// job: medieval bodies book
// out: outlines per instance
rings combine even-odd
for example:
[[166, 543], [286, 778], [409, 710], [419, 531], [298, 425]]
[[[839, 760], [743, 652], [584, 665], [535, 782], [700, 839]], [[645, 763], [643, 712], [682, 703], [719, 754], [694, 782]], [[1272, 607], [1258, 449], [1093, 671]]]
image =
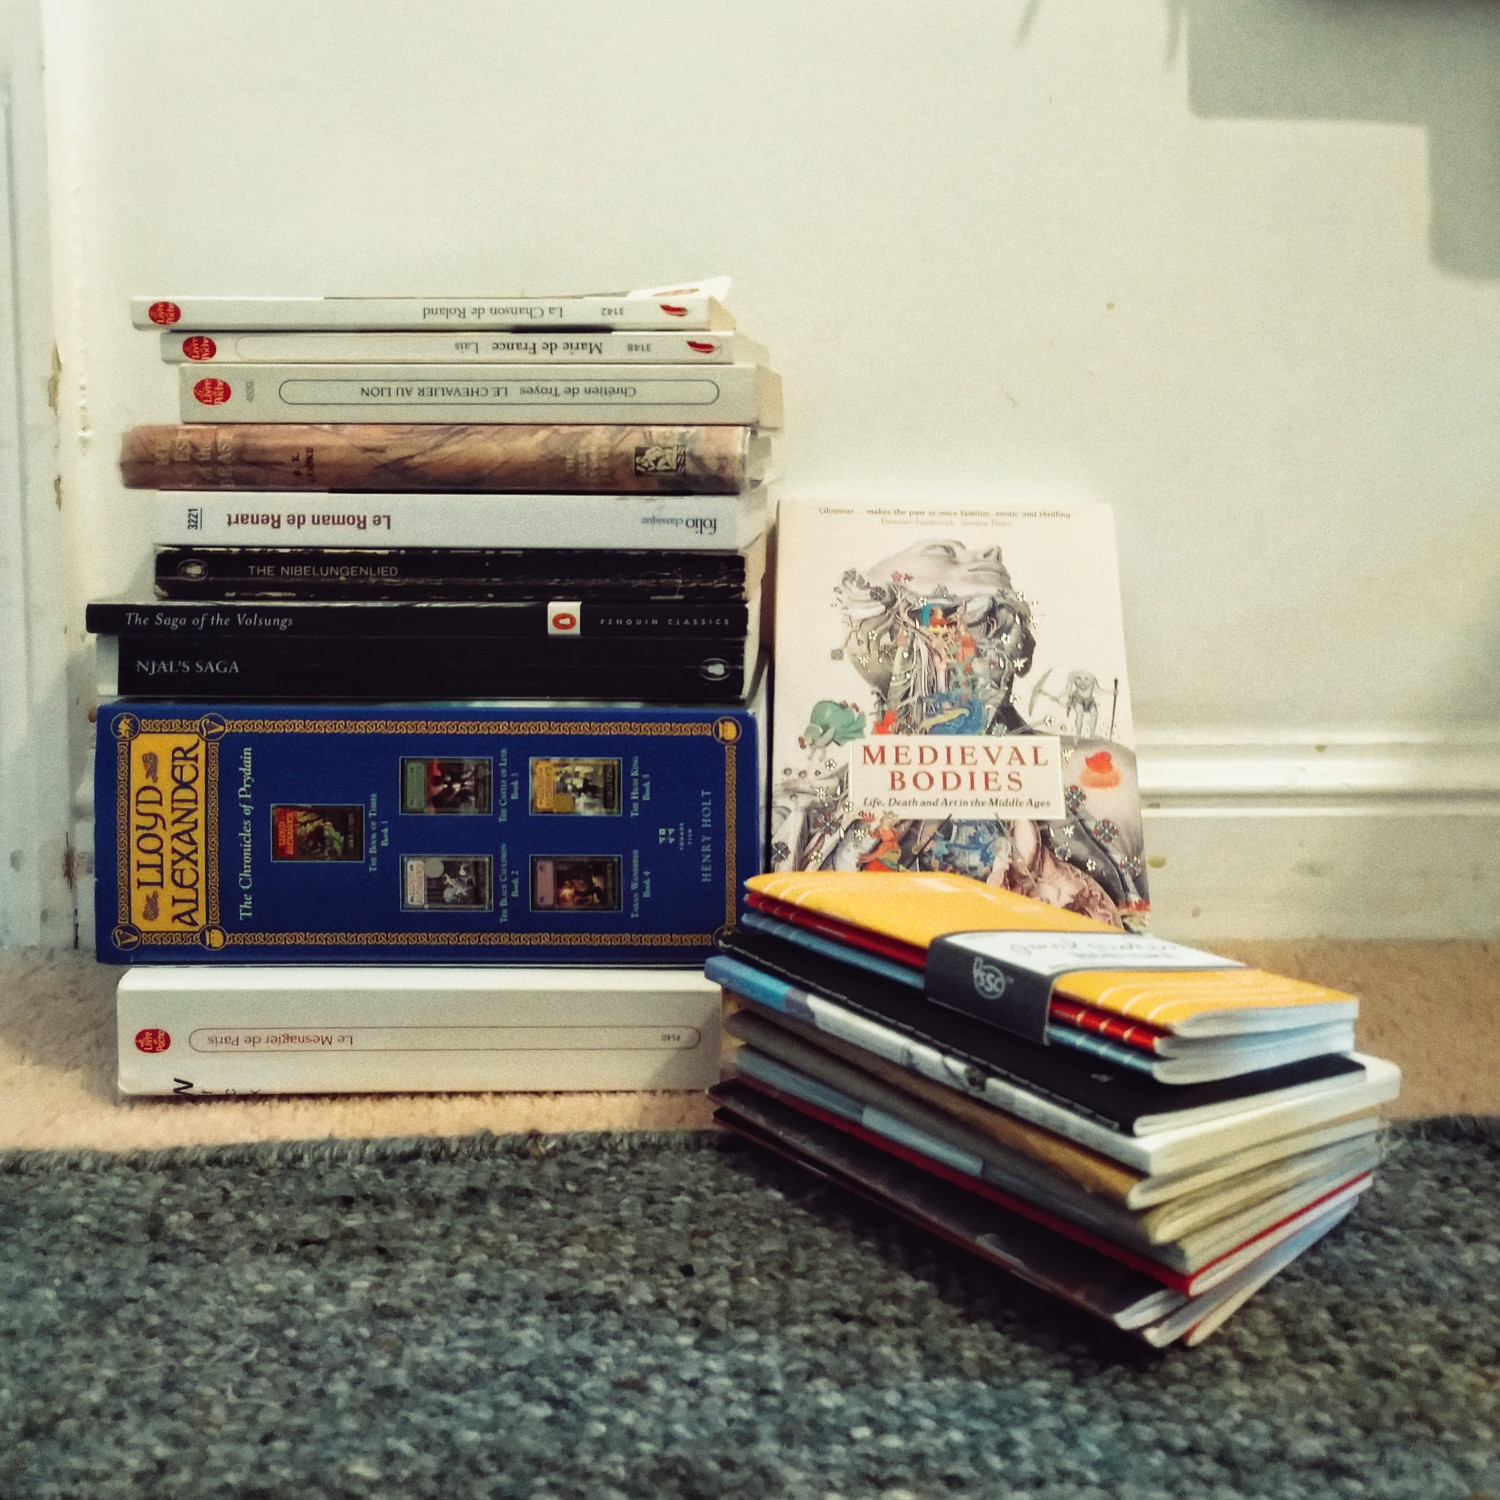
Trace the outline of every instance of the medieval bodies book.
[[721, 1031], [719, 989], [701, 976], [685, 969], [383, 966], [225, 967], [199, 965], [141, 965], [125, 971], [117, 990], [118, 1082], [123, 1094], [183, 1095], [417, 1091], [703, 1089], [718, 1081]]
[[153, 508], [153, 540], [161, 545], [407, 548], [607, 549], [736, 550], [752, 547], [769, 525], [773, 498], [767, 486], [755, 484], [738, 493], [709, 495], [344, 493], [335, 495], [278, 492], [252, 495], [181, 490], [158, 493]]
[[96, 914], [99, 958], [109, 963], [419, 963], [697, 966], [737, 917], [740, 882], [761, 864], [758, 708], [444, 704], [299, 707], [115, 702], [99, 707], [96, 767]]
[[334, 331], [221, 332], [211, 333], [163, 333], [161, 348], [163, 362], [224, 365], [268, 363], [325, 364], [576, 364], [765, 365], [767, 350], [738, 333], [632, 332], [407, 332]]
[[1149, 909], [1113, 525], [1109, 508], [1087, 502], [1036, 508], [987, 499], [893, 505], [858, 499], [843, 503], [787, 502], [781, 509], [777, 590], [778, 668], [772, 770], [771, 866], [775, 870], [950, 870], [1110, 922], [1141, 927]]
[[419, 330], [424, 328], [477, 330], [630, 329], [731, 329], [734, 322], [721, 304], [730, 284], [727, 276], [662, 287], [618, 292], [556, 295], [362, 296], [269, 297], [177, 295], [169, 297], [138, 296], [131, 299], [132, 323], [139, 329], [215, 330]]
[[735, 494], [764, 476], [770, 441], [744, 426], [522, 423], [250, 423], [140, 425], [124, 433], [119, 466], [125, 487], [168, 490], [561, 492], [660, 494]]
[[782, 420], [781, 381], [775, 373], [755, 365], [729, 365], [708, 369], [674, 366], [535, 365], [483, 371], [464, 365], [246, 365], [209, 374], [187, 364], [179, 366], [179, 413], [184, 422], [235, 423], [258, 422], [285, 423], [368, 421], [435, 423], [488, 421], [498, 423], [571, 422], [589, 424], [624, 422], [732, 424], [779, 428]]

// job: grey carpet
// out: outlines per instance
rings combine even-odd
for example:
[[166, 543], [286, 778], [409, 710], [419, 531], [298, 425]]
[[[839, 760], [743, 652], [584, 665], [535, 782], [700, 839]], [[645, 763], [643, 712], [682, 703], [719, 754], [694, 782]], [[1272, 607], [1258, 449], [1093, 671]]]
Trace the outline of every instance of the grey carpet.
[[706, 1136], [589, 1136], [242, 1147], [133, 1157], [22, 1155], [0, 1161], [0, 1496], [10, 1497], [570, 1497], [1011, 1497], [1015, 1500], [1366, 1496], [1500, 1500], [1500, 1123], [1452, 1122], [1403, 1131], [1379, 1185], [1349, 1223], [1266, 1290], [1202, 1349], [1154, 1354], [760, 1153]]

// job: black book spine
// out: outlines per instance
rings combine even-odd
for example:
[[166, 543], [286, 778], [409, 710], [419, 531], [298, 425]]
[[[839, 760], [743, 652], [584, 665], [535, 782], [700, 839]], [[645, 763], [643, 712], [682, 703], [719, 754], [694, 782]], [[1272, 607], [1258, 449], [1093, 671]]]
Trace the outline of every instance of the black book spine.
[[116, 692], [123, 696], [274, 700], [279, 698], [464, 699], [495, 697], [586, 698], [684, 704], [736, 701], [742, 689], [744, 642], [590, 642], [565, 638], [520, 642], [466, 638], [266, 639], [183, 640], [171, 637], [119, 636]]
[[479, 597], [503, 598], [668, 597], [745, 599], [747, 595], [746, 557], [738, 552], [646, 552], [637, 550], [559, 549], [323, 549], [159, 547], [155, 559], [155, 590], [160, 597], [181, 599]]
[[560, 637], [599, 641], [626, 640], [696, 643], [743, 641], [750, 625], [747, 605], [730, 602], [710, 604], [643, 600], [566, 602], [533, 600], [482, 603], [397, 601], [250, 603], [217, 602], [168, 604], [101, 601], [87, 605], [86, 629], [99, 634], [168, 637], [184, 642], [231, 638], [330, 638], [409, 637], [500, 639], [543, 642]]

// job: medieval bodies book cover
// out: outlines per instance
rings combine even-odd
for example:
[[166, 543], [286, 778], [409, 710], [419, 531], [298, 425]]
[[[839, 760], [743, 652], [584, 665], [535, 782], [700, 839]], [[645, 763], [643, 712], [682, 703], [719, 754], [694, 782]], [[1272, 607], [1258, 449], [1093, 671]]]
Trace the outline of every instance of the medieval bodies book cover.
[[740, 886], [761, 865], [756, 709], [472, 705], [292, 707], [109, 702], [98, 715], [96, 891], [99, 958], [107, 962], [327, 963], [404, 962], [697, 966], [736, 917]]
[[1112, 512], [1093, 502], [1037, 507], [994, 501], [911, 503], [787, 501], [782, 507], [777, 626], [779, 651], [771, 793], [771, 868], [778, 870], [949, 870], [1131, 929], [1145, 925], [1149, 908]]

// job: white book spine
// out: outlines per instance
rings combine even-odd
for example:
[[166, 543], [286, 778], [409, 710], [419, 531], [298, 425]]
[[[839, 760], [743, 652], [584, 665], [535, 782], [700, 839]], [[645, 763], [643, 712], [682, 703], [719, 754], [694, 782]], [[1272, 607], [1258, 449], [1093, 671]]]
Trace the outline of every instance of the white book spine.
[[738, 333], [526, 331], [480, 333], [476, 331], [366, 332], [240, 332], [217, 330], [205, 333], [166, 332], [161, 337], [162, 361], [171, 364], [309, 363], [314, 364], [424, 363], [453, 365], [524, 364], [672, 364], [679, 365], [766, 364], [767, 350]]
[[764, 486], [736, 495], [648, 496], [624, 495], [484, 494], [162, 491], [155, 494], [152, 539], [157, 545], [275, 547], [647, 548], [669, 550], [741, 550], [754, 544], [767, 528], [768, 504]]
[[117, 991], [119, 1089], [131, 1095], [625, 1090], [706, 1088], [719, 1079], [720, 991], [698, 973], [678, 970], [593, 971], [530, 969], [457, 971], [434, 968], [399, 972], [369, 967], [242, 970], [141, 966], [127, 971]]
[[499, 298], [491, 297], [208, 297], [196, 296], [131, 298], [132, 323], [143, 330], [170, 328], [180, 331], [349, 329], [360, 330], [601, 328], [627, 330], [705, 330], [733, 327], [732, 321], [715, 296], [702, 286], [610, 295]]
[[511, 366], [500, 372], [461, 366], [362, 365], [283, 365], [244, 365], [212, 374], [190, 365], [179, 366], [180, 417], [188, 423], [396, 422], [631, 423], [741, 424], [775, 428], [781, 424], [780, 378], [759, 366], [729, 365], [708, 370], [697, 367], [609, 365]]

